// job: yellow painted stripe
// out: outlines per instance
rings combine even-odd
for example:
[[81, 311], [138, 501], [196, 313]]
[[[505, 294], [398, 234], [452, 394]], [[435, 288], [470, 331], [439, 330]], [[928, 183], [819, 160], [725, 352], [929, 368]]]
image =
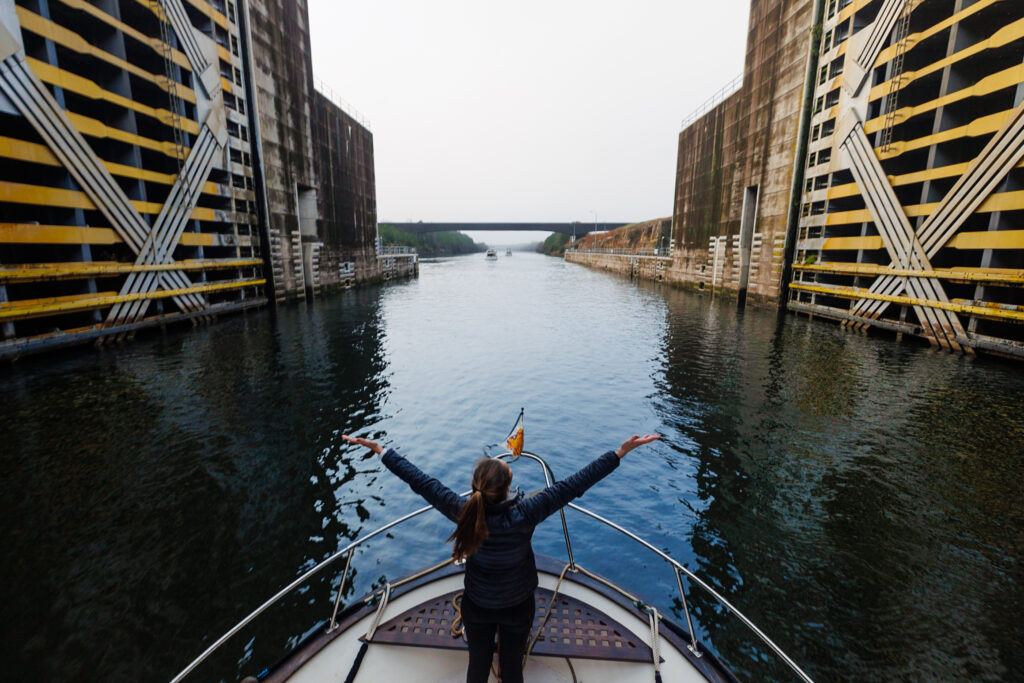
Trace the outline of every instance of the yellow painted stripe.
[[[968, 98], [984, 96], [1013, 86], [1024, 82], [1024, 63], [991, 75], [979, 81], [973, 85], [940, 98], [926, 102], [918, 106], [899, 108], [894, 115], [895, 126], [910, 118]], [[865, 133], [873, 133], [886, 126], [886, 114], [870, 120], [864, 124]]]
[[[166, 46], [161, 40], [144, 34], [133, 27], [117, 19], [100, 9], [84, 0], [60, 0], [64, 5], [91, 15], [139, 42], [149, 47], [162, 58]], [[178, 65], [191, 71], [191, 65], [187, 58], [181, 51], [171, 48], [172, 60]]]
[[0, 181], [0, 201], [24, 204], [30, 204], [92, 210], [96, 208], [92, 202], [83, 192], [59, 188], [55, 188]]
[[228, 22], [226, 16], [209, 3], [201, 0], [187, 0], [191, 5], [210, 18], [220, 27], [227, 30], [230, 35], [231, 31], [228, 28]]
[[[87, 210], [95, 210], [96, 208], [91, 199], [83, 192], [65, 189], [0, 181], [0, 200], [14, 203], [50, 206], [50, 205]], [[132, 204], [140, 213], [157, 214], [163, 209], [162, 204], [132, 200]], [[213, 209], [196, 207], [189, 216], [194, 219], [212, 221], [217, 219], [217, 214]]]
[[[210, 18], [219, 26], [227, 30], [228, 26], [226, 18], [224, 15], [207, 3], [200, 0], [187, 0], [191, 5]], [[156, 15], [157, 13], [152, 5], [151, 0], [136, 0], [137, 3]]]
[[851, 299], [867, 299], [885, 301], [908, 306], [919, 306], [945, 310], [971, 315], [1003, 319], [1020, 322], [1024, 322], [1024, 311], [1002, 309], [922, 299], [912, 297], [875, 294], [864, 288], [842, 287], [827, 287], [797, 283], [789, 283], [791, 289], [823, 294], [830, 296]]
[[822, 250], [875, 250], [885, 248], [884, 242], [880, 236], [856, 236], [854, 237], [834, 237], [825, 239]]
[[178, 270], [190, 271], [199, 270], [219, 270], [262, 265], [261, 259], [190, 259], [165, 264], [145, 265], [137, 265], [129, 263], [103, 262], [43, 263], [0, 267], [0, 282], [28, 282], [71, 279], [113, 277], [136, 272], [156, 272]]
[[13, 302], [0, 304], [0, 320], [14, 320], [54, 315], [109, 307], [119, 303], [148, 299], [166, 298], [190, 294], [205, 293], [265, 285], [266, 279], [257, 278], [168, 290], [160, 290], [148, 293], [127, 294], [123, 295], [106, 292], [98, 294], [80, 295]]
[[[901, 85], [905, 87], [909, 83], [941, 70], [947, 66], [981, 53], [987, 50], [999, 48], [1019, 39], [1024, 36], [1024, 18], [1003, 27], [988, 39], [974, 44], [941, 60], [932, 63], [916, 71], [906, 71], [899, 77]], [[869, 96], [870, 100], [876, 100], [888, 93], [892, 82], [887, 81], [872, 88]]]
[[[1015, 192], [997, 193], [990, 196], [979, 206], [975, 213], [986, 213], [1024, 209], [1024, 191], [1013, 191]], [[868, 209], [862, 209], [830, 213], [826, 217], [826, 225], [844, 225], [874, 221]], [[928, 216], [938, 207], [939, 203], [926, 203], [906, 206], [902, 207], [906, 215], [911, 218], [915, 217]]]
[[[940, 22], [933, 24], [924, 31], [908, 35], [907, 42], [911, 51], [914, 46], [962, 21], [968, 17], [992, 5], [1004, 0], [981, 0]], [[896, 56], [897, 46], [891, 45], [881, 51], [874, 65], [875, 68], [886, 64]], [[920, 4], [924, 0], [916, 0], [914, 8]]]
[[123, 242], [116, 232], [109, 228], [86, 227], [51, 225], [40, 225], [20, 223], [0, 223], [0, 243], [43, 244], [114, 244]]
[[[888, 176], [891, 185], [895, 187], [918, 183], [935, 179], [957, 177], [964, 174], [970, 166], [970, 161], [965, 163], [933, 168], [895, 176]], [[827, 194], [828, 200], [860, 195], [860, 191], [856, 183], [848, 183], [829, 188]], [[1024, 160], [1017, 164], [1017, 168], [1024, 168]]]
[[874, 0], [856, 0], [839, 12], [838, 24], [840, 24], [847, 20], [856, 12], [862, 9], [872, 2]]
[[940, 279], [962, 282], [991, 282], [1011, 284], [1024, 284], [1024, 270], [1016, 269], [953, 268], [947, 269], [918, 270], [891, 268], [883, 265], [846, 263], [837, 262], [820, 264], [794, 264], [793, 268], [797, 270], [852, 275], [866, 275], [870, 276], [885, 275]]
[[[112, 139], [138, 146], [162, 153], [171, 158], [177, 158], [174, 142], [160, 142], [111, 127], [107, 126], [98, 120], [68, 111], [66, 115], [79, 132], [92, 137]], [[186, 158], [190, 148], [185, 148]]]
[[876, 155], [881, 160], [896, 157], [906, 152], [958, 139], [969, 137], [977, 137], [997, 132], [1013, 115], [1013, 109], [1002, 112], [979, 118], [966, 125], [953, 128], [934, 134], [908, 141], [897, 141], [893, 142], [889, 151], [874, 150]]
[[[169, 82], [165, 75], [152, 74], [129, 62], [93, 46], [76, 33], [19, 6], [17, 10], [22, 27], [76, 52], [97, 58], [155, 84], [165, 91], [169, 90]], [[194, 91], [185, 85], [176, 84], [176, 91], [181, 98], [194, 104], [196, 100]]]
[[[16, 139], [0, 136], [0, 158], [5, 158], [58, 167], [63, 166], [54, 154], [44, 145]], [[161, 173], [106, 161], [100, 160], [113, 175], [129, 177], [166, 185], [173, 185], [176, 179], [174, 175]], [[203, 191], [207, 194], [221, 196], [220, 187], [216, 183], [206, 182]]]
[[1005, 230], [1003, 231], [991, 231], [963, 232], [956, 235], [945, 245], [957, 249], [1024, 249], [1024, 230]]
[[[212, 19], [217, 25], [226, 30], [228, 29], [228, 25], [226, 17], [210, 4], [199, 0], [186, 0], [201, 13]], [[151, 0], [135, 0], [142, 6], [156, 14], [151, 2]]]
[[[129, 109], [153, 118], [173, 129], [175, 124], [174, 115], [166, 109], [157, 109], [101, 88], [92, 81], [28, 56], [26, 61], [40, 79], [45, 82], [77, 93], [93, 100], [103, 100], [124, 108]], [[200, 129], [198, 123], [183, 117], [179, 117], [180, 128], [197, 136]]]

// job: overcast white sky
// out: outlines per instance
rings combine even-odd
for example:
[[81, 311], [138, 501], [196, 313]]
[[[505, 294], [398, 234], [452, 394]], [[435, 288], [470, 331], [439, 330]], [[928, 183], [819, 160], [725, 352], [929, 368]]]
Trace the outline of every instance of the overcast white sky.
[[380, 221], [593, 221], [629, 222], [670, 215], [672, 206], [677, 137], [681, 119], [743, 70], [749, 0], [633, 0], [627, 3], [598, 0], [520, 0], [500, 3], [483, 0], [309, 0], [314, 74], [369, 119], [374, 136], [378, 213]]

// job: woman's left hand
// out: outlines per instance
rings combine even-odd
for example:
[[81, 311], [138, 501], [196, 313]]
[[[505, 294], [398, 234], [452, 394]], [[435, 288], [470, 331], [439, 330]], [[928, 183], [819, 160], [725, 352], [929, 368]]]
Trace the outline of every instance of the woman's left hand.
[[351, 443], [369, 448], [370, 450], [379, 455], [383, 452], [383, 448], [375, 442], [368, 439], [346, 435], [342, 435], [343, 439]]
[[633, 435], [623, 443], [614, 453], [621, 459], [628, 453], [639, 446], [650, 443], [661, 438], [659, 434], [648, 434], [643, 436], [637, 435]]

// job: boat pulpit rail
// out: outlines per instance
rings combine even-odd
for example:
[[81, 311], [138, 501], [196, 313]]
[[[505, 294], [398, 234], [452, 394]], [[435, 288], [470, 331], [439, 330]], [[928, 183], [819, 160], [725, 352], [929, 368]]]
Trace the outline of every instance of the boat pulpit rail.
[[[345, 557], [345, 564], [332, 607], [332, 614], [327, 626], [328, 632], [338, 628], [337, 618], [355, 550], [368, 541], [432, 509], [430, 505], [415, 510], [384, 525], [355, 540], [294, 580], [262, 604], [214, 642], [184, 669], [172, 679], [171, 683], [180, 683], [212, 654], [269, 608], [341, 558]], [[735, 616], [805, 683], [813, 683], [812, 679], [773, 641], [745, 615], [707, 583], [673, 558], [636, 534], [596, 513], [570, 502], [568, 507], [617, 531], [668, 563], [673, 569], [691, 639], [688, 649], [696, 656], [701, 656], [700, 646], [697, 640], [682, 580], [683, 575], [703, 590]], [[575, 564], [564, 508], [560, 514], [568, 561], [567, 570], [574, 573], [581, 572], [604, 583], [610, 588], [632, 598], [629, 594], [619, 587], [601, 579]], [[395, 588], [439, 570], [453, 562], [449, 559], [373, 592], [372, 597], [380, 594], [385, 595]], [[523, 451], [521, 456], [538, 462], [542, 468], [546, 484], [550, 487], [554, 478], [551, 468], [543, 458], [531, 452]], [[510, 451], [492, 457], [508, 460], [516, 459]]]

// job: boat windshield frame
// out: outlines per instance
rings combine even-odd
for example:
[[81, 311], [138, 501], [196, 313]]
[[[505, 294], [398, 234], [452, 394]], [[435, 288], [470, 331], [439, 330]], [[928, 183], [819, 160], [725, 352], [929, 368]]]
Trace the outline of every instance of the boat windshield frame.
[[[327, 631], [337, 628], [336, 619], [355, 550], [368, 541], [414, 518], [434, 509], [430, 504], [406, 514], [358, 538], [298, 577], [254, 610], [213, 643], [172, 679], [171, 683], [180, 683], [219, 648], [269, 608], [341, 558], [346, 556], [346, 562], [333, 604], [333, 610]], [[629, 538], [666, 562], [673, 568], [691, 638], [690, 651], [701, 657], [682, 580], [683, 575], [713, 598], [735, 616], [805, 683], [813, 683], [812, 679], [773, 641], [744, 614], [706, 582], [669, 555], [638, 535], [600, 515], [570, 501], [568, 507], [605, 525]], [[553, 483], [554, 475], [546, 461], [535, 453], [524, 451], [518, 457], [507, 451], [490, 457], [513, 461], [522, 456], [541, 464], [547, 487]], [[570, 537], [563, 507], [559, 511], [570, 571], [577, 566], [573, 556]], [[418, 578], [450, 564], [449, 560], [413, 575]], [[620, 587], [609, 584], [614, 589], [626, 595]], [[466, 496], [469, 492], [460, 494]]]

